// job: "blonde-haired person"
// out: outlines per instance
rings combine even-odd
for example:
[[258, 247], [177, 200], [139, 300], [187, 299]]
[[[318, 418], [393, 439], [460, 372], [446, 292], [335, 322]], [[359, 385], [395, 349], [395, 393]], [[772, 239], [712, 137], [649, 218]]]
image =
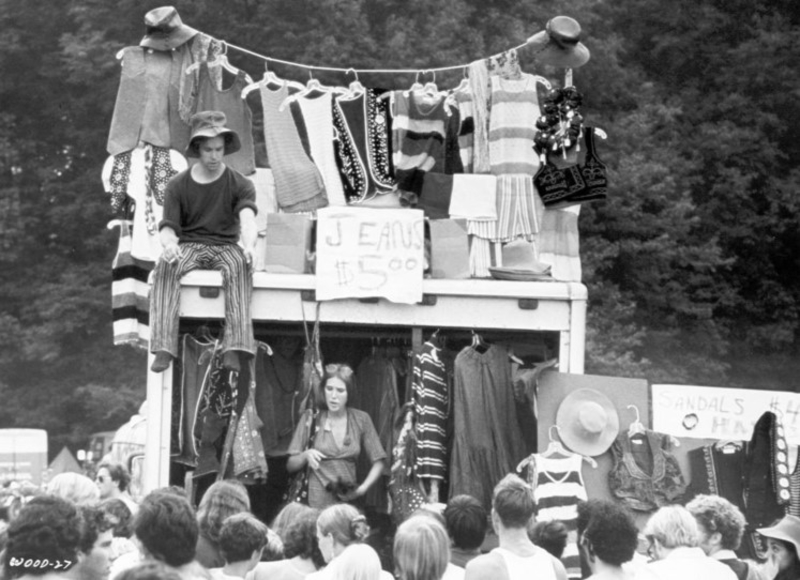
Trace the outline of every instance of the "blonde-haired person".
[[[317, 417], [315, 429], [311, 432], [310, 409], [303, 417], [299, 423], [288, 449], [289, 457], [286, 468], [290, 473], [308, 468], [308, 503], [312, 508], [322, 509], [342, 501], [353, 501], [365, 495], [381, 476], [386, 455], [372, 421], [366, 412], [348, 407], [348, 401], [353, 395], [355, 380], [352, 368], [345, 364], [330, 364], [325, 367], [322, 391], [318, 396], [318, 407], [320, 411]], [[357, 482], [356, 465], [363, 452], [372, 466], [362, 483]], [[313, 437], [313, 445], [308, 445]]]
[[357, 543], [345, 548], [339, 556], [329, 565], [326, 575], [333, 580], [388, 580], [393, 577], [382, 570], [379, 556], [373, 548], [365, 544]]
[[[450, 540], [445, 527], [432, 516], [421, 514], [419, 509], [416, 514], [405, 521], [398, 527], [395, 537], [393, 550], [396, 575], [399, 580], [440, 580], [444, 578], [449, 567], [450, 553]], [[463, 577], [463, 568], [451, 567], [460, 571], [459, 576]]]
[[[324, 569], [308, 575], [306, 580], [333, 580], [336, 570], [335, 562], [349, 547], [362, 544], [366, 539], [369, 533], [369, 527], [363, 514], [353, 506], [348, 504], [335, 504], [324, 509], [317, 520], [317, 540], [320, 552], [327, 565]], [[392, 576], [382, 570], [379, 576], [381, 580], [392, 580]], [[374, 551], [371, 547], [363, 545], [370, 550]]]
[[225, 565], [219, 542], [221, 529], [226, 519], [232, 515], [250, 511], [251, 504], [247, 490], [244, 485], [235, 480], [222, 480], [214, 483], [204, 493], [197, 509], [197, 520], [199, 531], [196, 549], [196, 560], [206, 568], [219, 568]]
[[81, 474], [68, 472], [56, 475], [48, 484], [46, 490], [48, 494], [54, 495], [70, 501], [77, 505], [90, 505], [98, 503], [100, 499], [100, 491], [94, 482], [89, 478]]
[[737, 576], [730, 567], [706, 555], [699, 545], [700, 536], [696, 520], [686, 508], [676, 505], [662, 507], [651, 516], [644, 529], [644, 534], [649, 543], [648, 553], [652, 560], [640, 569], [636, 580], [737, 580]]

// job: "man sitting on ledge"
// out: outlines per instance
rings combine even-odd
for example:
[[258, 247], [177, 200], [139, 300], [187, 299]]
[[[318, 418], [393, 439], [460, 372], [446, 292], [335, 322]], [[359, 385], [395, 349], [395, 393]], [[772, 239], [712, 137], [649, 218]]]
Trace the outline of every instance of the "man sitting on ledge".
[[[226, 118], [223, 112], [205, 111], [192, 116], [192, 133], [186, 156], [199, 158], [199, 162], [172, 178], [166, 188], [163, 219], [159, 226], [163, 252], [155, 268], [150, 304], [151, 350], [156, 356], [150, 370], [157, 373], [166, 370], [178, 353], [180, 280], [183, 275], [197, 269], [221, 270], [225, 300], [225, 325], [222, 346], [224, 368], [237, 371], [241, 368], [239, 353], [255, 354], [255, 343], [250, 312], [254, 247], [257, 239], [255, 189], [251, 181], [225, 164], [222, 157], [240, 150], [239, 136], [225, 126]], [[238, 245], [240, 238], [244, 249]]]

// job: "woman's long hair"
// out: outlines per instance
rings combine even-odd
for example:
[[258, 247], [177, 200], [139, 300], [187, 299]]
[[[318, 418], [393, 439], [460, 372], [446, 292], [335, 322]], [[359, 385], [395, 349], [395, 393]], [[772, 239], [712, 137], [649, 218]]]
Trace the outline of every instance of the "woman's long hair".
[[244, 485], [234, 480], [224, 480], [216, 482], [209, 487], [203, 496], [197, 511], [197, 518], [200, 534], [215, 543], [219, 542], [219, 533], [225, 519], [231, 515], [243, 512], [249, 512], [251, 508], [249, 497]]

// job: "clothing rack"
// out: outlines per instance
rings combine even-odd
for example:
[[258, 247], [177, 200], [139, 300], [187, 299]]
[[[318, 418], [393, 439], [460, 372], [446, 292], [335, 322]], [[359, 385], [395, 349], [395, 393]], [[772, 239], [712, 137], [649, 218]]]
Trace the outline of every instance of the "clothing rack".
[[[404, 69], [400, 68], [396, 69], [367, 69], [348, 67], [337, 67], [310, 65], [276, 58], [267, 56], [236, 45], [223, 40], [214, 38], [225, 47], [233, 49], [268, 62], [272, 62], [304, 69], [310, 71], [316, 70], [329, 72], [379, 74], [416, 73], [426, 74], [438, 72], [463, 69], [469, 66], [469, 63], [457, 65], [453, 65], [437, 67]], [[518, 50], [528, 45], [530, 38], [523, 43], [499, 53], [497, 53], [485, 58], [490, 58], [499, 56], [505, 52], [513, 50]]]

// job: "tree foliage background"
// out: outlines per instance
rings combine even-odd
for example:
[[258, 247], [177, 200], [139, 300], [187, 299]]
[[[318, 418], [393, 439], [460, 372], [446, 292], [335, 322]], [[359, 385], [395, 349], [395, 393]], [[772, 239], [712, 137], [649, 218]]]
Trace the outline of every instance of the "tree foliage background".
[[[793, 0], [672, 0], [668, 7], [658, 0], [544, 0], [538, 3], [505, 0], [183, 0], [174, 2], [185, 22], [209, 34], [272, 57], [320, 65], [369, 68], [425, 68], [463, 63], [518, 45], [558, 13], [578, 18], [593, 59], [575, 73], [575, 83], [585, 96], [587, 123], [605, 128], [610, 138], [599, 146], [611, 178], [609, 200], [584, 208], [580, 220], [584, 280], [590, 296], [586, 372], [681, 383], [797, 390], [800, 295], [800, 167], [800, 74], [800, 9]], [[144, 32], [143, 15], [161, 1], [43, 0], [27, 3], [0, 1], [0, 216], [0, 425], [48, 428], [54, 452], [63, 444], [80, 445], [91, 432], [119, 427], [145, 398], [145, 354], [111, 344], [110, 267], [116, 248], [116, 234], [105, 227], [112, 214], [99, 177], [119, 78], [119, 64], [113, 55], [124, 46], [138, 43]], [[402, 88], [414, 81], [410, 75], [360, 75], [366, 85]], [[260, 79], [263, 61], [231, 50], [230, 61]], [[557, 79], [562, 72], [538, 67], [532, 54], [521, 49], [523, 69]], [[305, 71], [275, 64], [271, 68], [284, 77], [305, 81]], [[439, 86], [455, 86], [462, 72], [437, 77]], [[322, 81], [348, 83], [353, 76], [318, 74]]]

